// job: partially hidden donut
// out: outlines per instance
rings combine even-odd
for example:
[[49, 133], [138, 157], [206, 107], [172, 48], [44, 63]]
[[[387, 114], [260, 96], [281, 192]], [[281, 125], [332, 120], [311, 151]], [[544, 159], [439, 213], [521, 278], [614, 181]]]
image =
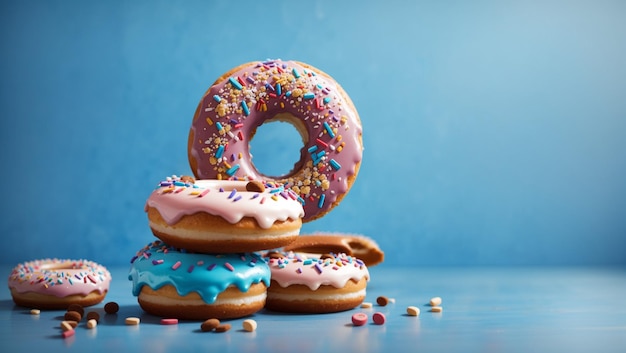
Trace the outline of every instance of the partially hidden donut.
[[14, 303], [20, 306], [41, 309], [67, 309], [70, 304], [77, 304], [84, 306], [90, 306], [100, 303], [108, 292], [111, 279], [109, 271], [103, 266], [97, 263], [86, 260], [58, 259], [41, 259], [22, 263], [13, 268], [8, 280], [8, 284]]
[[304, 213], [301, 203], [297, 200], [297, 196], [292, 190], [272, 182], [263, 183], [258, 181], [194, 180], [190, 177], [172, 176], [159, 183], [148, 199], [145, 206], [151, 230], [156, 237], [173, 246], [197, 252], [211, 253], [226, 252], [247, 252], [274, 248], [285, 245], [296, 239], [299, 234]]
[[[304, 222], [320, 218], [338, 204], [349, 190], [356, 178], [362, 160], [362, 128], [359, 116], [350, 98], [338, 83], [327, 74], [305, 63], [293, 61], [269, 60], [264, 62], [253, 62], [241, 65], [229, 71], [216, 80], [203, 96], [195, 112], [188, 140], [188, 156], [191, 168], [195, 176], [200, 179], [272, 180], [289, 186], [299, 195], [305, 211]], [[304, 145], [300, 152], [300, 158], [289, 173], [283, 176], [267, 176], [255, 168], [250, 151], [249, 142], [260, 125], [274, 121], [289, 122], [300, 132]]]
[[154, 315], [181, 319], [204, 320], [211, 318], [225, 319], [242, 317], [253, 314], [263, 308], [266, 300], [266, 290], [270, 283], [270, 272], [267, 263], [260, 255], [253, 253], [229, 254], [208, 254], [192, 253], [171, 246], [157, 240], [140, 250], [133, 258], [129, 278], [132, 282], [132, 294], [138, 297], [138, 302], [143, 310]]
[[271, 272], [271, 283], [267, 293], [266, 308], [274, 311], [298, 313], [326, 313], [343, 311], [351, 309], [361, 304], [366, 297], [366, 287], [370, 277], [367, 267], [361, 260], [342, 253], [318, 255], [288, 252], [271, 251], [266, 254]]
[[285, 246], [282, 250], [287, 251], [310, 253], [320, 254], [331, 253], [344, 253], [356, 257], [361, 260], [369, 267], [376, 265], [384, 261], [384, 253], [373, 239], [363, 235], [338, 233], [316, 233], [306, 235], [302, 234], [293, 242]]

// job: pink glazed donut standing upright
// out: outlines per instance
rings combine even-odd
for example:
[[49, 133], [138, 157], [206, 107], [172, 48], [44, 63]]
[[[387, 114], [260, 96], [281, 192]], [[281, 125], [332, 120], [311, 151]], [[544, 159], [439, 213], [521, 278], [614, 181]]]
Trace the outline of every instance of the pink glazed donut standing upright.
[[[236, 67], [217, 79], [204, 95], [195, 112], [188, 140], [188, 154], [190, 165], [195, 176], [200, 179], [268, 180], [283, 184], [297, 193], [305, 211], [304, 222], [320, 218], [338, 204], [349, 190], [357, 176], [362, 157], [362, 128], [359, 116], [351, 100], [338, 83], [325, 73], [307, 64], [295, 61], [270, 60], [263, 62], [253, 62]], [[301, 158], [287, 175], [276, 177], [264, 175], [255, 168], [250, 152], [249, 142], [260, 125], [274, 121], [290, 122], [299, 132], [303, 140], [304, 146], [301, 151]]]

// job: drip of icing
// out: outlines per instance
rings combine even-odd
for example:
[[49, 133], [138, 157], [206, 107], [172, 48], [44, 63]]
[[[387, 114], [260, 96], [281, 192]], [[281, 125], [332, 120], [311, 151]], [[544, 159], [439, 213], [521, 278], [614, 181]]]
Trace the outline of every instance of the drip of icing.
[[318, 255], [288, 252], [284, 254], [284, 258], [270, 258], [268, 262], [271, 270], [271, 279], [276, 282], [282, 287], [287, 287], [294, 284], [305, 285], [312, 290], [316, 290], [322, 285], [330, 285], [336, 288], [341, 288], [345, 286], [348, 280], [360, 281], [364, 276], [369, 282], [369, 273], [367, 268], [364, 263], [360, 260], [342, 253], [336, 254], [332, 254], [332, 258], [321, 259]]
[[270, 270], [265, 260], [260, 256], [254, 253], [236, 254], [210, 254], [188, 253], [183, 250], [171, 247], [160, 241], [156, 241], [149, 244], [137, 253], [133, 258], [129, 278], [133, 284], [132, 294], [138, 296], [144, 284], [155, 291], [167, 284], [174, 286], [179, 295], [184, 296], [193, 292], [198, 293], [205, 302], [210, 304], [214, 302], [219, 294], [231, 286], [236, 286], [241, 292], [247, 292], [251, 285], [262, 282], [269, 287], [270, 281]]
[[293, 192], [273, 184], [262, 192], [254, 192], [246, 191], [246, 181], [197, 180], [194, 184], [181, 182], [177, 177], [161, 182], [156, 190], [152, 192], [147, 201], [146, 206], [156, 208], [167, 223], [172, 225], [178, 222], [183, 216], [203, 212], [218, 216], [233, 224], [238, 222], [245, 217], [251, 217], [255, 219], [261, 228], [268, 229], [277, 221], [295, 220], [303, 217], [304, 211]]

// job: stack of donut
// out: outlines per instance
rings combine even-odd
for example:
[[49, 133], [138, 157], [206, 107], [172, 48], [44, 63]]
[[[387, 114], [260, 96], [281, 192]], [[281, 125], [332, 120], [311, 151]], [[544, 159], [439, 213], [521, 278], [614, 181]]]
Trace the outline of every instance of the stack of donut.
[[[143, 310], [156, 315], [185, 319], [236, 318], [252, 314], [266, 306], [271, 310], [302, 312], [329, 312], [351, 309], [363, 301], [369, 274], [365, 262], [338, 248], [336, 252], [307, 254], [283, 248], [298, 240], [302, 224], [322, 217], [340, 202], [355, 181], [362, 158], [362, 128], [356, 109], [344, 90], [328, 75], [310, 65], [293, 61], [270, 60], [244, 64], [229, 71], [216, 80], [203, 96], [195, 112], [187, 144], [189, 162], [194, 176], [171, 176], [160, 182], [147, 200], [145, 208], [153, 234], [158, 238], [139, 251], [133, 259], [129, 278], [133, 283], [133, 292]], [[249, 143], [260, 125], [273, 121], [290, 122], [300, 133], [304, 146], [300, 152], [301, 158], [286, 176], [272, 177], [260, 173], [252, 162]]]
[[159, 240], [151, 242], [134, 256], [129, 277], [133, 282], [133, 293], [144, 310], [155, 315], [183, 319], [235, 318], [253, 314], [265, 306], [267, 288], [270, 284], [270, 270], [265, 260], [254, 252], [290, 244], [298, 235], [304, 214], [302, 206], [291, 190], [272, 182], [201, 180], [196, 181], [192, 178], [172, 176], [159, 183], [146, 202], [146, 210], [152, 232]]

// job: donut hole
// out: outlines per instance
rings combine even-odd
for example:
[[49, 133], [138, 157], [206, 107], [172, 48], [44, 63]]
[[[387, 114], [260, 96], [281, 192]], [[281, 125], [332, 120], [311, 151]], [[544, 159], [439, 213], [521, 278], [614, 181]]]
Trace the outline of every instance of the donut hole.
[[83, 266], [78, 266], [78, 264], [74, 262], [66, 261], [67, 262], [55, 263], [45, 264], [41, 265], [41, 269], [44, 270], [58, 271], [63, 270], [70, 270], [83, 269], [87, 267]]
[[281, 179], [293, 176], [300, 168], [303, 161], [303, 153], [304, 147], [308, 140], [305, 127], [303, 123], [290, 114], [286, 113], [281, 113], [271, 119], [267, 120], [252, 132], [249, 145], [251, 159], [253, 166], [259, 174], [272, 179]]

